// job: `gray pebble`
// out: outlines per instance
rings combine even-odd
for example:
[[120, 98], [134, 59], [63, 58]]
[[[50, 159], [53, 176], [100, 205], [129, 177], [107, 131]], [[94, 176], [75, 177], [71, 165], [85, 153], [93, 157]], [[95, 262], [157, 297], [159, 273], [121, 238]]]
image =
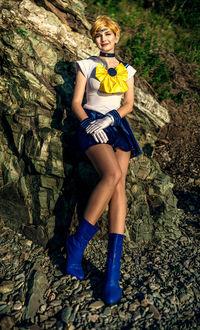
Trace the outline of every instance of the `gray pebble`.
[[72, 311], [73, 310], [69, 307], [67, 307], [63, 309], [61, 314], [61, 318], [63, 322], [67, 323], [71, 315]]

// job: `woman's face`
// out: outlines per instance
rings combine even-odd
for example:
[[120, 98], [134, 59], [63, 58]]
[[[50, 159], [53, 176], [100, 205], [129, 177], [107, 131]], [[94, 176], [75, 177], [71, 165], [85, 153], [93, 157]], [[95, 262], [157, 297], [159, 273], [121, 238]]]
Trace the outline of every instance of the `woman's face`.
[[113, 53], [114, 52], [115, 44], [117, 43], [119, 39], [112, 31], [105, 27], [104, 27], [100, 30], [102, 31], [97, 32], [95, 38], [95, 42], [98, 48], [103, 52]]

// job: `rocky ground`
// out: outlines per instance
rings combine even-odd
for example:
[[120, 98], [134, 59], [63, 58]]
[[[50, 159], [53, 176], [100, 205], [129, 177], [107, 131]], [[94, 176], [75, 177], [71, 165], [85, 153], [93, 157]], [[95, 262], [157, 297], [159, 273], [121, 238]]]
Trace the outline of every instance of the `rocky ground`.
[[200, 235], [199, 215], [187, 215], [180, 211], [180, 224], [182, 235], [178, 241], [167, 241], [162, 245], [150, 243], [137, 245], [132, 242], [125, 242], [123, 253], [121, 272], [121, 285], [123, 289], [123, 296], [119, 303], [108, 307], [101, 301], [101, 294], [106, 255], [106, 242], [101, 240], [91, 242], [88, 246], [85, 253], [84, 266], [86, 278], [83, 282], [64, 274], [65, 254], [60, 252], [50, 254], [46, 251], [21, 235], [4, 226], [2, 221], [0, 232], [0, 272], [1, 276], [0, 291], [0, 310], [1, 318], [0, 323], [1, 329], [36, 329], [120, 329], [200, 329], [200, 247], [199, 243]]

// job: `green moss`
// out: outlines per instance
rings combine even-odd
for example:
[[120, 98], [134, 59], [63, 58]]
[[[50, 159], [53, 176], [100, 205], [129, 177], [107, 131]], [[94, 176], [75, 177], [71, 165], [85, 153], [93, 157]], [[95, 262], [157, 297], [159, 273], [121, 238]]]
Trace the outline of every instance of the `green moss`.
[[18, 27], [17, 30], [18, 33], [24, 36], [26, 36], [28, 33], [26, 30]]
[[4, 4], [3, 7], [3, 9], [11, 10], [12, 8], [12, 6], [8, 4]]

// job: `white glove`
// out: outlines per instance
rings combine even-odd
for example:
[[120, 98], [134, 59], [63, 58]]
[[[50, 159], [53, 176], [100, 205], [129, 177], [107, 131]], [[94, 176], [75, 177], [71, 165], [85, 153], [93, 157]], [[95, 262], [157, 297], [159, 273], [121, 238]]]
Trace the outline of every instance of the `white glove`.
[[100, 130], [97, 132], [89, 133], [87, 134], [91, 134], [97, 143], [107, 143], [108, 139], [107, 135], [106, 134], [103, 130], [104, 129]]
[[111, 116], [108, 115], [104, 117], [96, 120], [88, 125], [86, 129], [86, 133], [91, 134], [95, 132], [96, 133], [97, 133], [102, 130], [113, 124], [114, 120], [115, 119]]

